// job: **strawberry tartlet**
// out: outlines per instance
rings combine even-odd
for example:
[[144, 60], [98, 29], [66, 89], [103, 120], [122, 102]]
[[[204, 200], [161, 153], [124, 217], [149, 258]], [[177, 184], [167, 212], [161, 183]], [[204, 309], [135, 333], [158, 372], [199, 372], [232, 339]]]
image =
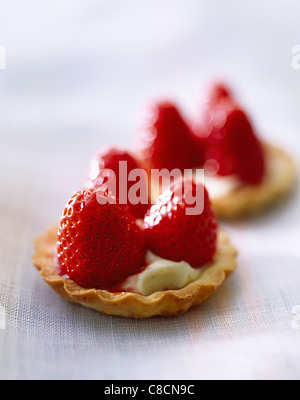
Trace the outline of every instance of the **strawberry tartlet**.
[[[123, 189], [119, 184], [119, 190], [111, 190], [115, 187], [108, 184], [117, 162], [130, 161], [126, 170], [130, 178], [130, 165], [135, 166], [137, 162], [130, 153], [115, 149], [111, 149], [93, 158], [85, 187], [76, 192], [67, 203], [63, 211], [59, 225], [52, 228], [36, 239], [33, 263], [39, 269], [44, 280], [63, 298], [107, 314], [131, 318], [147, 318], [155, 316], [176, 316], [207, 300], [220, 286], [237, 267], [237, 254], [228, 237], [220, 228], [207, 191], [204, 186], [190, 178], [183, 178], [175, 181], [159, 195], [154, 204], [133, 205], [122, 204]], [[118, 172], [114, 181], [120, 183]], [[133, 187], [127, 184], [126, 187], [129, 192]], [[140, 185], [148, 185], [144, 181]]]
[[[147, 118], [142, 120], [138, 136], [137, 152], [149, 170], [153, 168], [196, 169], [205, 169], [205, 185], [208, 189], [217, 217], [228, 219], [237, 218], [252, 215], [267, 209], [290, 193], [295, 186], [296, 170], [294, 163], [290, 156], [280, 148], [264, 142], [258, 135], [248, 114], [238, 102], [232, 91], [227, 85], [216, 83], [210, 87], [200, 110], [197, 115], [188, 121], [175, 103], [164, 101], [155, 103], [148, 108]], [[155, 197], [163, 188], [157, 183], [152, 191]]]

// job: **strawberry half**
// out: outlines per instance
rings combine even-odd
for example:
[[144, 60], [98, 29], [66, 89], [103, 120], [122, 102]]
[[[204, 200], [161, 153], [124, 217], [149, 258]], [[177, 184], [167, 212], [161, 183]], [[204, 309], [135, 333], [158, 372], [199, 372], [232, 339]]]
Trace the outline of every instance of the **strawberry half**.
[[177, 168], [182, 170], [194, 167], [197, 154], [195, 139], [190, 128], [177, 108], [173, 103], [167, 102], [161, 102], [156, 104], [148, 110], [148, 118], [140, 133], [139, 140], [143, 158], [150, 168], [161, 169], [165, 168], [171, 170]]
[[[90, 167], [87, 179], [84, 186], [91, 189], [99, 189], [100, 186], [108, 182], [110, 176], [105, 176], [101, 173], [105, 170], [111, 170], [115, 174], [116, 180], [115, 184], [116, 188], [116, 192], [113, 194], [118, 201], [120, 198], [120, 190], [123, 190], [123, 198], [125, 194], [128, 211], [136, 218], [143, 218], [150, 205], [148, 194], [148, 185], [147, 180], [143, 179], [139, 184], [141, 188], [139, 195], [143, 195], [144, 199], [136, 204], [130, 203], [130, 199], [126, 196], [136, 183], [135, 181], [129, 181], [129, 175], [133, 170], [143, 169], [133, 155], [126, 151], [116, 148], [111, 148], [94, 156], [90, 163]], [[126, 163], [126, 170], [120, 172], [120, 162]]]
[[[157, 201], [147, 213], [144, 219], [144, 227], [150, 248], [155, 254], [163, 258], [175, 261], [187, 261], [193, 268], [198, 268], [212, 261], [216, 250], [217, 234], [218, 226], [217, 219], [211, 205], [208, 193], [204, 186], [193, 181], [189, 180], [179, 180], [162, 194]], [[192, 206], [191, 195], [195, 197], [195, 202], [201, 202], [202, 212], [197, 215], [189, 215], [187, 210]]]
[[96, 191], [82, 189], [73, 195], [63, 212], [58, 231], [57, 254], [58, 261], [62, 274], [66, 274], [79, 285], [99, 289], [106, 289], [121, 282], [127, 277], [140, 271], [145, 265], [146, 242], [143, 231], [137, 226], [133, 218], [123, 206], [107, 203], [103, 205], [99, 204]]
[[244, 183], [251, 185], [259, 185], [263, 180], [265, 173], [265, 164], [264, 151], [261, 143], [254, 133], [252, 126], [246, 114], [240, 108], [235, 108], [228, 114], [225, 126], [226, 134], [228, 137], [228, 141], [227, 145], [232, 153], [231, 160], [235, 173]]
[[205, 161], [213, 161], [217, 162], [219, 175], [224, 176], [235, 174], [246, 184], [253, 185], [257, 185], [261, 183], [264, 177], [265, 171], [265, 165], [264, 152], [262, 144], [255, 132], [249, 118], [246, 114], [236, 102], [228, 88], [216, 84], [210, 93], [205, 117], [206, 125], [206, 134], [204, 140], [206, 144], [205, 157]]

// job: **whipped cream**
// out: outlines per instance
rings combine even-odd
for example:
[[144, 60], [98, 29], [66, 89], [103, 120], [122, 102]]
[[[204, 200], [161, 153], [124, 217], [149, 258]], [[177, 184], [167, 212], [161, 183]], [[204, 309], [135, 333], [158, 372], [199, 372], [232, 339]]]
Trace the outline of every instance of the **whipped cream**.
[[163, 259], [157, 256], [150, 251], [147, 251], [146, 258], [147, 267], [141, 272], [135, 275], [129, 277], [122, 283], [122, 289], [126, 291], [130, 291], [147, 296], [153, 293], [166, 290], [177, 290], [182, 288], [199, 278], [203, 271], [204, 267], [197, 269], [193, 268], [188, 263], [183, 261], [179, 262]]

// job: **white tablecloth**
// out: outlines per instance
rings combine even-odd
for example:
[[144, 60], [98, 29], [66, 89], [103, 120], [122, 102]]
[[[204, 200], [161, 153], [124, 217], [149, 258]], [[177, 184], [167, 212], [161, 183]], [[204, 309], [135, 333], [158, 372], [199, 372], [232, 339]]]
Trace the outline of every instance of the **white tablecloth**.
[[284, 379], [298, 379], [300, 375], [300, 278], [299, 189], [284, 206], [251, 221], [225, 225], [239, 251], [239, 268], [209, 302], [175, 319], [130, 320], [102, 315], [62, 300], [43, 282], [31, 262], [33, 238], [58, 219], [69, 196], [82, 186], [90, 157], [104, 146], [110, 144], [130, 146], [137, 127], [141, 108], [149, 99], [167, 97], [177, 102], [188, 117], [194, 113], [201, 88], [210, 78], [221, 77], [229, 81], [250, 113], [264, 138], [285, 147], [297, 160], [300, 155], [299, 141], [300, 119], [300, 71], [292, 67], [292, 48], [300, 43], [299, 2], [290, 0], [242, 2], [238, 0], [217, 1], [181, 0], [86, 0], [70, 1], [11, 0], [0, 4], [0, 44], [6, 49], [6, 70], [0, 70], [0, 227], [0, 379]]

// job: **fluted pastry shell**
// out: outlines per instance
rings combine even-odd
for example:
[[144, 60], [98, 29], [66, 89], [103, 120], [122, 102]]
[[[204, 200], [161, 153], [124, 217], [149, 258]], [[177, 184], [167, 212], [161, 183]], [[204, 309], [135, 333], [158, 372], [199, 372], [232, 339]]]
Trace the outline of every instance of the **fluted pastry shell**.
[[211, 265], [204, 268], [200, 277], [195, 281], [183, 288], [178, 290], [169, 290], [157, 292], [147, 296], [130, 292], [122, 292], [114, 293], [104, 290], [83, 288], [70, 279], [60, 275], [55, 265], [55, 259], [57, 235], [57, 226], [54, 226], [35, 239], [35, 252], [33, 256], [33, 263], [38, 269], [45, 282], [58, 294], [64, 299], [97, 310], [101, 313], [129, 318], [148, 318], [156, 316], [163, 316], [170, 317], [177, 316], [185, 312], [192, 307], [199, 305], [210, 298], [237, 267], [237, 250], [232, 246], [228, 237], [223, 231], [220, 231], [218, 237], [218, 246], [214, 261]]

